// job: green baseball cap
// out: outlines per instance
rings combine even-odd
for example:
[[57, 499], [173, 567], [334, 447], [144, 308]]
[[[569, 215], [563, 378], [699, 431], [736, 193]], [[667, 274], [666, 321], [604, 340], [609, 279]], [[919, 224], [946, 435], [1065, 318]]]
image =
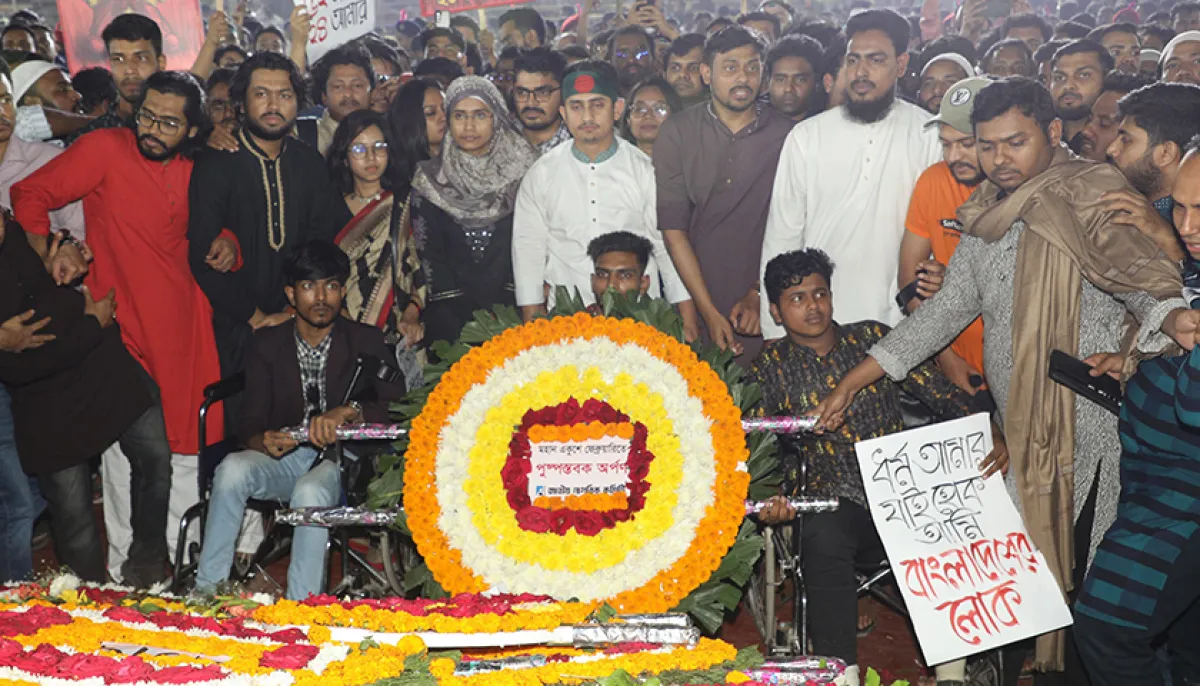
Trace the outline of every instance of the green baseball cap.
[[929, 127], [938, 124], [946, 124], [964, 134], [973, 135], [973, 127], [971, 121], [971, 115], [977, 93], [993, 81], [987, 77], [970, 77], [954, 84], [946, 92], [942, 99], [937, 116], [927, 122], [925, 126]]

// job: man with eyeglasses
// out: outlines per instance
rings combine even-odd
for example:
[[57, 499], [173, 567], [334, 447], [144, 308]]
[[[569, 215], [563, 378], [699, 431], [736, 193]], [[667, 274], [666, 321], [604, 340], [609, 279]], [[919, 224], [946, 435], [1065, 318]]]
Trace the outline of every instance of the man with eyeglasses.
[[422, 54], [425, 59], [441, 57], [457, 62], [465, 71], [467, 67], [466, 56], [466, 41], [458, 31], [444, 28], [431, 28], [422, 32], [420, 36], [420, 43], [422, 47]]
[[628, 25], [617, 29], [609, 39], [606, 59], [617, 71], [622, 93], [628, 92], [633, 86], [651, 76], [655, 73], [656, 67], [654, 44], [645, 28], [639, 25]]
[[[243, 112], [243, 126], [237, 136], [239, 148], [236, 152], [210, 151], [199, 158], [190, 183], [188, 229], [190, 269], [212, 304], [214, 327], [224, 377], [242, 372], [244, 356], [254, 331], [288, 321], [292, 316], [283, 293], [283, 261], [294, 246], [311, 239], [331, 240], [352, 216], [331, 180], [323, 159], [310, 147], [290, 136], [303, 95], [304, 79], [289, 58], [273, 53], [258, 53], [241, 67], [230, 87], [230, 98]], [[236, 251], [246, 267], [232, 270], [215, 260], [210, 247], [226, 228], [236, 237]], [[226, 404], [226, 415], [232, 422], [239, 410], [236, 402]]]
[[703, 60], [703, 49], [705, 37], [697, 32], [679, 36], [664, 53], [664, 76], [682, 100], [685, 108], [708, 100], [709, 96], [708, 90], [701, 77], [700, 66]]
[[488, 80], [492, 82], [510, 104], [511, 109], [511, 98], [515, 79], [516, 63], [521, 54], [519, 49], [512, 47], [506, 47], [500, 53], [496, 61], [495, 67], [487, 76]]
[[594, 238], [615, 231], [630, 231], [651, 240], [654, 258], [648, 269], [652, 295], [660, 296], [660, 273], [667, 300], [679, 304], [683, 315], [694, 322], [695, 313], [686, 288], [678, 277], [657, 227], [653, 162], [635, 146], [614, 134], [625, 107], [615, 69], [605, 61], [585, 60], [570, 67], [564, 74], [562, 116], [575, 139], [543, 155], [526, 173], [516, 200], [512, 245], [516, 298], [526, 322], [546, 310], [558, 285], [578, 292], [589, 305], [593, 300], [590, 281], [595, 268], [588, 254], [588, 245]]
[[[237, 437], [243, 449], [224, 458], [215, 471], [195, 589], [200, 593], [210, 593], [229, 576], [240, 524], [249, 498], [280, 500], [294, 507], [329, 507], [338, 503], [342, 490], [337, 462], [321, 458], [326, 448], [336, 442], [336, 428], [350, 422], [386, 422], [389, 402], [403, 396], [403, 389], [367, 377], [365, 391], [343, 404], [350, 391], [358, 356], [389, 359], [381, 330], [340, 316], [350, 267], [348, 256], [330, 241], [312, 240], [290, 251], [283, 264], [284, 285], [281, 292], [295, 310], [295, 318], [283, 325], [258, 331], [246, 362], [245, 380], [246, 411], [239, 419]], [[321, 592], [328, 530], [320, 527], [296, 527], [288, 570], [287, 599], [300, 600]], [[288, 427], [306, 428], [306, 438], [299, 441], [281, 430]], [[354, 461], [361, 453], [351, 444], [346, 447], [344, 457]]]
[[222, 128], [232, 134], [237, 124], [237, 114], [229, 95], [229, 87], [237, 71], [230, 69], [216, 69], [209, 77], [205, 85], [207, 99], [206, 104], [207, 113], [214, 128]]
[[561, 54], [547, 48], [534, 48], [520, 54], [515, 63], [515, 79], [512, 91], [512, 105], [524, 128], [523, 134], [527, 141], [544, 154], [571, 138], [571, 133], [561, 117], [562, 93], [561, 86], [566, 64], [565, 59]]
[[[89, 271], [85, 283], [96, 296], [114, 295], [125, 346], [153, 380], [162, 404], [173, 472], [167, 535], [169, 547], [175, 548], [180, 514], [197, 501], [196, 457], [200, 443], [195, 408], [205, 386], [221, 378], [209, 303], [188, 269], [188, 184], [193, 171], [192, 153], [202, 145], [197, 137], [205, 121], [202, 87], [190, 73], [163, 70], [146, 78], [133, 126], [107, 129], [89, 134], [11, 189], [17, 222], [29, 233], [46, 239], [52, 227], [51, 211], [82, 199], [95, 268]], [[120, 453], [105, 452], [106, 528], [110, 543], [109, 573], [121, 580], [121, 561], [131, 536], [130, 515], [115, 516], [121, 502], [128, 503], [129, 488], [119, 489], [110, 484], [109, 471], [119, 472]], [[162, 575], [161, 559], [156, 572], [147, 566], [124, 578], [133, 584]], [[211, 437], [221, 437], [224, 423], [218, 415], [210, 423]], [[74, 279], [71, 272], [59, 277], [60, 284]], [[145, 515], [135, 508], [131, 515], [134, 520]]]

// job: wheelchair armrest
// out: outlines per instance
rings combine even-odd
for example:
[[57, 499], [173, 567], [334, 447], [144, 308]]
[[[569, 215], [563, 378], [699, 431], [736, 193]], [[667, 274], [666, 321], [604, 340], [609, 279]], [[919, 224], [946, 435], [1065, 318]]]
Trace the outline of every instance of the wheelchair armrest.
[[204, 396], [206, 404], [213, 404], [231, 397], [243, 391], [245, 387], [245, 375], [243, 371], [236, 374], [209, 385], [204, 388]]

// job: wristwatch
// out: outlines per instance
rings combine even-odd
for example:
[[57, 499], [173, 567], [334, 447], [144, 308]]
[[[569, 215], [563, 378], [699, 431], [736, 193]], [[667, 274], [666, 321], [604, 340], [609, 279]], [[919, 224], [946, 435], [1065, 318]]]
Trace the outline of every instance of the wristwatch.
[[347, 403], [350, 408], [354, 410], [359, 418], [362, 419], [364, 415], [362, 405], [358, 401], [352, 400]]

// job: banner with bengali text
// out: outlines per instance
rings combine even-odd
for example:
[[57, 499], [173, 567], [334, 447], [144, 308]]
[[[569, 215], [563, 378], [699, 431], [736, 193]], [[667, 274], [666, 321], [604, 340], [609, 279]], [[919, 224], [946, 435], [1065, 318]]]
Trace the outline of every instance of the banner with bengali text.
[[927, 664], [935, 665], [996, 648], [1071, 624], [1071, 614], [1041, 552], [1035, 548], [999, 473], [983, 479], [978, 466], [992, 451], [990, 420], [984, 413], [857, 443], [856, 450], [871, 514], [909, 611]]
[[163, 36], [163, 52], [167, 59], [167, 69], [190, 70], [203, 42], [203, 24], [198, 0], [56, 0], [67, 59], [72, 74], [96, 66], [108, 68], [107, 51], [101, 37], [104, 27], [116, 16], [126, 13], [138, 13], [153, 19], [159, 26]]
[[313, 64], [330, 50], [362, 36], [376, 28], [376, 0], [296, 0], [295, 4], [305, 6], [310, 17], [310, 25], [309, 40], [306, 52], [309, 64]]
[[442, 10], [452, 13], [495, 7], [525, 4], [532, 2], [532, 0], [420, 0], [421, 16], [426, 17], [432, 17], [437, 11]]

